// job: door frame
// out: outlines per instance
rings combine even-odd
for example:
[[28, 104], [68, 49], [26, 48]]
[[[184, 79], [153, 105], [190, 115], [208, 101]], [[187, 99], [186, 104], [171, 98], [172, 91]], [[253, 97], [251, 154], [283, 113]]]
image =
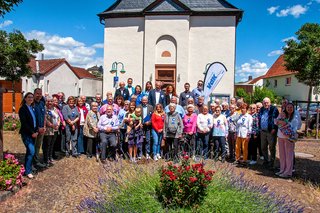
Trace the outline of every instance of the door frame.
[[159, 76], [158, 75], [158, 71], [161, 70], [171, 70], [169, 71], [173, 70], [174, 71], [173, 80], [173, 85], [176, 90], [177, 79], [177, 75], [176, 64], [156, 64], [155, 67], [155, 81], [157, 81]]

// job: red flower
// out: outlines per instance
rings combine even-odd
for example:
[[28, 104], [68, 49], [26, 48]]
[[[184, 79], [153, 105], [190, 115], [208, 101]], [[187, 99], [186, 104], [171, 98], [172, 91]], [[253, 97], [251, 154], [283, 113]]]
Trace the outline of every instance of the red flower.
[[191, 170], [190, 169], [190, 166], [186, 166], [185, 169], [187, 171]]
[[186, 160], [190, 159], [189, 158], [188, 154], [187, 156], [186, 154], [183, 158]]
[[199, 179], [195, 177], [191, 177], [189, 178], [190, 182], [194, 183], [195, 182]]

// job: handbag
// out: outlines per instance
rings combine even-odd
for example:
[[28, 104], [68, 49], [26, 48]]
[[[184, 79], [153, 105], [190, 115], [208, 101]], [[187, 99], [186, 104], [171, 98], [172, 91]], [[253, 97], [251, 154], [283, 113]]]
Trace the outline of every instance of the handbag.
[[165, 147], [166, 143], [164, 137], [161, 142], [161, 147]]

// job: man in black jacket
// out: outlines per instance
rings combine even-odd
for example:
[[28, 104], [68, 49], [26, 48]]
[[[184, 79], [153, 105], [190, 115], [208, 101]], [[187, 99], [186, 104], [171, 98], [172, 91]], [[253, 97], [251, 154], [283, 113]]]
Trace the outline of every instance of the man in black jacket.
[[128, 89], [125, 88], [125, 84], [123, 81], [119, 83], [119, 87], [120, 88], [116, 89], [114, 97], [114, 101], [116, 98], [116, 97], [121, 96], [125, 99], [123, 100], [129, 100], [129, 96], [130, 97]]
[[156, 104], [161, 103], [164, 109], [166, 105], [165, 102], [165, 94], [161, 89], [161, 82], [159, 81], [158, 80], [155, 84], [155, 89], [151, 90], [149, 94], [148, 99], [149, 104], [153, 106], [154, 109], [156, 105]]
[[[261, 146], [262, 152], [264, 159], [264, 165], [268, 166], [271, 168], [273, 168], [276, 155], [277, 132], [278, 128], [273, 121], [278, 117], [279, 113], [277, 107], [271, 105], [271, 101], [267, 96], [263, 101], [263, 107], [260, 109], [259, 114], [259, 126], [261, 134]], [[269, 157], [268, 152], [268, 148], [269, 146], [270, 156], [270, 160]]]

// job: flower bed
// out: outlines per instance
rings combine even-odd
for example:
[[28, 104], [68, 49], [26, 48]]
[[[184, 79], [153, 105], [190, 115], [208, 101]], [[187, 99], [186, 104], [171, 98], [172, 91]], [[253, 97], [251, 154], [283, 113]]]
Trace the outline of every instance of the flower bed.
[[201, 163], [190, 165], [190, 161], [189, 156], [185, 155], [182, 159], [181, 165], [174, 165], [170, 162], [167, 166], [163, 166], [160, 172], [160, 183], [156, 187], [156, 191], [159, 201], [167, 207], [186, 207], [197, 205], [202, 202], [206, 194], [206, 190], [212, 179], [214, 171], [210, 170], [206, 171], [204, 168], [204, 164]]
[[4, 114], [3, 119], [4, 124], [3, 125], [3, 130], [8, 131], [14, 131], [20, 129], [21, 124], [18, 116], [13, 114], [11, 115]]
[[9, 190], [7, 191], [13, 190], [14, 187], [22, 187], [23, 181], [23, 175], [25, 171], [24, 166], [19, 164], [19, 162], [14, 156], [14, 155], [9, 154], [5, 154], [5, 158], [4, 160], [0, 162], [0, 190]]
[[[106, 177], [100, 177], [98, 182], [88, 183], [88, 190], [91, 190], [98, 185], [99, 191], [94, 190], [97, 196], [85, 198], [78, 207], [79, 211], [90, 212], [262, 212], [302, 212], [303, 208], [294, 202], [283, 197], [278, 197], [265, 186], [256, 186], [251, 182], [245, 181], [242, 175], [235, 175], [230, 168], [219, 168], [215, 173], [204, 170], [196, 173], [193, 172], [207, 168], [215, 168], [215, 163], [209, 161], [206, 165], [192, 164], [188, 170], [186, 165], [184, 169], [182, 165], [175, 165], [170, 163], [165, 167], [158, 169], [156, 164], [144, 165], [134, 165], [121, 162], [105, 165], [106, 173]], [[186, 191], [191, 189], [199, 192], [200, 188], [193, 188], [194, 184], [200, 184], [203, 179], [208, 178], [207, 187], [202, 192], [201, 199], [194, 204], [184, 196]], [[185, 180], [188, 185], [187, 189], [183, 189], [179, 184], [171, 188], [172, 184], [180, 182], [180, 177], [176, 177], [179, 172], [180, 167], [180, 173], [190, 172], [190, 176], [185, 174]], [[172, 202], [167, 203], [162, 200], [160, 191], [165, 191], [169, 189], [172, 193]], [[169, 183], [169, 188], [164, 189], [163, 183]], [[201, 172], [203, 177], [198, 179]], [[206, 173], [211, 175], [206, 177]], [[178, 195], [180, 190], [181, 196]], [[213, 180], [209, 180], [211, 176]], [[176, 191], [173, 190], [177, 186]], [[185, 200], [181, 200], [183, 196]]]

